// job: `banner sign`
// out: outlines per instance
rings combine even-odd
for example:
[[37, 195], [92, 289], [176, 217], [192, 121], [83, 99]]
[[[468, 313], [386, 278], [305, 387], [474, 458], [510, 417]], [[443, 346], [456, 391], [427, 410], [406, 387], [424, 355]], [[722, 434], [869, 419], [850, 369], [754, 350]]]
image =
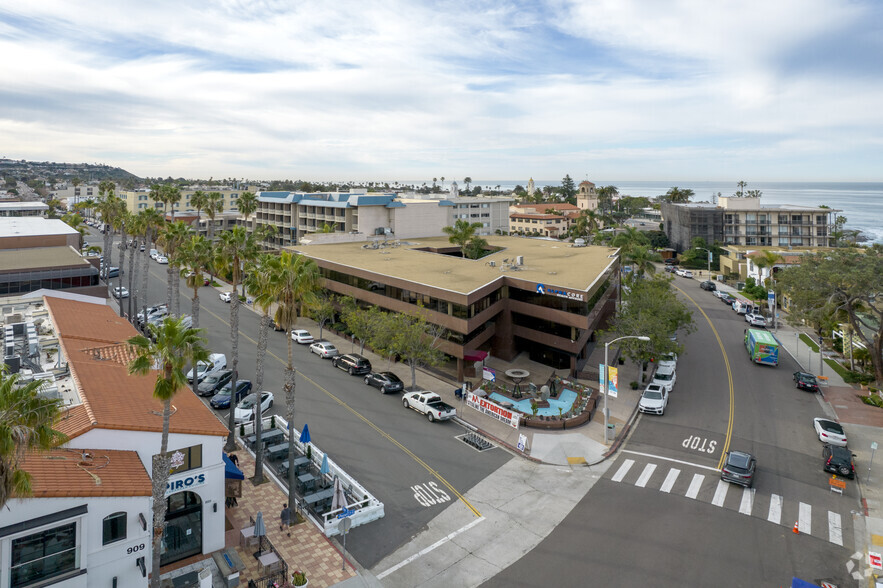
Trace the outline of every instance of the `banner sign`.
[[606, 382], [605, 379], [604, 364], [599, 364], [599, 390], [601, 395], [605, 394], [605, 386]]
[[494, 382], [496, 378], [494, 369], [484, 365], [483, 370], [483, 379], [489, 381]]
[[609, 396], [612, 398], [616, 398], [618, 393], [618, 368], [614, 367], [608, 367], [608, 380]]
[[468, 393], [467, 400], [467, 405], [486, 415], [493, 417], [502, 422], [516, 429], [519, 428], [520, 414], [514, 411], [504, 408], [489, 400], [480, 397], [473, 393]]

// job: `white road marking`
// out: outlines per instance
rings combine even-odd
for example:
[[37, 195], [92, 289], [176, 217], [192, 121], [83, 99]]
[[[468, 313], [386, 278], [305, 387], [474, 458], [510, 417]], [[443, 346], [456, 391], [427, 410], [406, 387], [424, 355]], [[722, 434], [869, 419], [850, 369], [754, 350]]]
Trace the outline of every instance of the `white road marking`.
[[679, 476], [680, 470], [673, 468], [669, 470], [669, 471], [660, 489], [661, 492], [669, 493], [674, 484]]
[[657, 466], [656, 464], [647, 464], [641, 474], [635, 485], [639, 487], [646, 487], [646, 485], [655, 470]]
[[698, 495], [700, 488], [705, 476], [695, 473], [685, 496], [692, 499], [696, 499]]
[[621, 482], [632, 466], [635, 463], [634, 460], [626, 459], [611, 479], [615, 482]]
[[712, 500], [712, 504], [719, 507], [722, 507], [726, 497], [730, 484], [722, 480], [719, 480], [714, 496]]
[[776, 494], [772, 494], [771, 497], [768, 516], [767, 521], [777, 524], [781, 524], [782, 506], [783, 502], [781, 496]]
[[747, 487], [743, 489], [743, 493], [739, 510], [741, 514], [751, 515], [752, 510], [754, 501], [755, 489]]
[[717, 468], [712, 467], [681, 460], [645, 453], [629, 450], [623, 450], [623, 453], [627, 453], [662, 460], [668, 461], [690, 466], [719, 472], [720, 470]]
[[843, 545], [841, 519], [840, 515], [831, 511], [828, 511], [829, 541], [841, 546]]
[[802, 533], [807, 534], [811, 534], [811, 505], [801, 502], [799, 504], [799, 509], [798, 530]]
[[376, 578], [380, 580], [435, 549], [462, 533], [467, 531], [484, 520], [484, 517], [480, 517], [458, 530], [453, 532], [436, 542], [392, 567], [377, 575]]

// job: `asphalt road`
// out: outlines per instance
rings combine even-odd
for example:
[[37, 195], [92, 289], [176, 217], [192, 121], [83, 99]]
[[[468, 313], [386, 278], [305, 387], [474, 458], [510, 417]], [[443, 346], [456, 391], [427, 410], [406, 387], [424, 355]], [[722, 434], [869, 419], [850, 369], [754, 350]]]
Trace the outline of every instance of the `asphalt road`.
[[[403, 407], [399, 395], [381, 395], [377, 389], [365, 385], [362, 378], [351, 376], [307, 351], [307, 346], [294, 344], [294, 363], [298, 370], [294, 426], [299, 430], [308, 422], [313, 442], [385, 505], [385, 518], [351, 530], [347, 539], [347, 550], [364, 567], [369, 568], [407, 541], [448, 505], [512, 457], [499, 448], [479, 453], [457, 439], [465, 431], [455, 423], [430, 423], [418, 414]], [[216, 290], [204, 286], [200, 291], [200, 326], [204, 331], [211, 351], [225, 353], [231, 368], [230, 305], [219, 300]], [[282, 390], [284, 365], [287, 361], [287, 348], [284, 333], [270, 331], [263, 388], [275, 394], [274, 406], [269, 412], [284, 417], [286, 412]], [[260, 316], [244, 304], [240, 308], [239, 378], [254, 380]], [[151, 260], [147, 304], [157, 304], [166, 301], [166, 268]], [[181, 283], [181, 313], [190, 314], [192, 291]], [[101, 244], [101, 235], [94, 230], [88, 241]], [[227, 411], [213, 411], [226, 423]], [[404, 379], [405, 369], [393, 368]], [[128, 276], [122, 276], [124, 286]]]
[[[557, 585], [637, 586], [786, 586], [793, 575], [810, 580], [829, 578], [848, 585], [846, 563], [855, 547], [852, 511], [860, 508], [854, 482], [848, 482], [844, 496], [831, 493], [822, 467], [821, 446], [812, 427], [812, 417], [825, 416], [817, 396], [795, 389], [791, 374], [799, 368], [783, 350], [778, 368], [755, 365], [749, 359], [742, 343], [745, 321], [710, 293], [700, 289], [696, 280], [674, 279], [693, 310], [697, 331], [684, 338], [685, 354], [679, 359], [676, 383], [664, 416], [642, 415], [612, 467], [557, 529], [531, 552], [486, 584], [490, 586], [546, 585], [552, 578]], [[754, 492], [718, 482], [721, 459], [727, 448], [750, 452], [758, 458]], [[800, 534], [792, 533], [792, 525], [799, 520]]]

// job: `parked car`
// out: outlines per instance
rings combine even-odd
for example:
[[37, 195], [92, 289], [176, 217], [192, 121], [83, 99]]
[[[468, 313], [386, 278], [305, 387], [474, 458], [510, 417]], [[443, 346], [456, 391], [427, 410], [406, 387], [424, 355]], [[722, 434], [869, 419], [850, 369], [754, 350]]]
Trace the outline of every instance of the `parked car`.
[[847, 438], [841, 425], [834, 421], [823, 418], [814, 418], [813, 421], [815, 431], [818, 436], [820, 441], [833, 445], [843, 447], [847, 447]]
[[732, 307], [732, 304], [736, 301], [735, 297], [728, 293], [724, 293], [720, 295], [720, 300], [725, 304]]
[[646, 413], [663, 415], [669, 398], [669, 392], [664, 387], [651, 383], [645, 390], [642, 395], [639, 402], [639, 411]]
[[673, 369], [676, 369], [678, 358], [677, 354], [667, 354], [659, 357], [657, 361], [657, 366], [660, 368], [665, 367], [669, 367]]
[[[146, 308], [147, 316], [146, 314], [148, 320], [156, 316], [166, 316], [168, 313], [168, 309], [167, 304], [159, 304], [161, 305], [150, 306]], [[139, 325], [142, 325], [145, 321], [145, 316], [143, 310], [136, 315]]]
[[197, 390], [197, 394], [201, 396], [211, 396], [232, 380], [233, 371], [229, 369], [223, 369], [208, 373], [205, 377], [199, 384]]
[[112, 291], [114, 298], [120, 299], [129, 297], [129, 292], [126, 287], [115, 287]]
[[716, 286], [714, 282], [710, 280], [707, 280], [700, 283], [700, 287], [704, 290], [710, 291], [714, 291], [716, 290]]
[[681, 274], [679, 274], [683, 277], [691, 279], [694, 277], [692, 272], [689, 270], [682, 270]]
[[404, 394], [403, 399], [403, 404], [405, 408], [409, 408], [426, 415], [428, 420], [431, 422], [438, 420], [448, 420], [456, 417], [456, 412], [454, 408], [443, 402], [438, 394], [427, 391], [415, 391]]
[[651, 384], [656, 384], [664, 388], [667, 392], [671, 392], [676, 381], [676, 372], [674, 367], [670, 366], [659, 366], [654, 374]]
[[284, 331], [285, 329], [280, 325], [275, 322], [275, 320], [271, 319], [270, 323], [270, 327], [275, 331], [279, 332], [280, 331]]
[[[257, 402], [257, 394], [251, 393], [240, 401], [236, 406], [234, 410], [234, 422], [238, 423], [254, 421], [255, 416], [255, 409]], [[272, 392], [266, 391], [261, 391], [261, 409], [262, 413], [266, 411], [273, 406], [274, 397]]]
[[[211, 353], [208, 360], [204, 362], [203, 361], [197, 362], [196, 369], [196, 377], [198, 382], [201, 382], [209, 373], [226, 368], [227, 364], [227, 359], [225, 354], [221, 353]], [[192, 368], [187, 374], [188, 381], [192, 381], [194, 375], [194, 371]]]
[[729, 451], [726, 455], [724, 466], [721, 471], [721, 480], [741, 485], [749, 488], [753, 486], [756, 463], [754, 456], [748, 453], [737, 451]]
[[666, 258], [664, 261], [665, 265], [678, 265], [679, 263], [678, 259], [673, 257], [669, 258]]
[[798, 371], [793, 373], [793, 379], [796, 384], [796, 388], [812, 392], [819, 392], [820, 390], [816, 377], [812, 374]]
[[745, 319], [751, 326], [756, 327], [760, 327], [764, 328], [768, 326], [767, 320], [765, 317], [759, 314], [746, 313]]
[[314, 338], [309, 331], [302, 329], [294, 329], [291, 333], [292, 340], [300, 344], [309, 344], [314, 342]]
[[325, 359], [329, 359], [338, 355], [339, 353], [336, 347], [328, 341], [319, 341], [311, 344], [309, 348], [310, 352], [316, 354]]
[[120, 268], [116, 266], [112, 266], [107, 268], [105, 278], [112, 278], [119, 277], [121, 272]]
[[359, 354], [346, 354], [337, 356], [332, 358], [332, 365], [344, 371], [346, 371], [351, 375], [361, 375], [371, 373], [371, 362]]
[[158, 264], [162, 264], [164, 265], [169, 263], [168, 257], [164, 255], [158, 255], [155, 259]]
[[373, 372], [365, 376], [364, 380], [366, 384], [379, 389], [384, 394], [392, 392], [401, 392], [404, 388], [403, 382], [394, 373], [386, 371], [387, 372]]
[[[231, 399], [232, 381], [223, 386], [210, 400], [210, 405], [216, 409], [222, 409], [231, 407]], [[252, 383], [250, 380], [238, 380], [236, 387], [236, 395], [235, 402], [239, 402], [251, 391]]]
[[151, 248], [150, 251], [149, 255], [151, 259], [155, 260], [158, 255], [159, 257], [160, 253], [157, 249], [155, 249]]
[[664, 269], [665, 272], [670, 273], [676, 273], [677, 269], [676, 266], [672, 265], [666, 265]]
[[229, 303], [231, 302], [233, 296], [232, 292], [220, 292], [219, 295], [219, 299], [224, 302]]
[[830, 443], [826, 443], [823, 448], [824, 471], [830, 472], [851, 479], [855, 477], [854, 454], [847, 448], [834, 445]]

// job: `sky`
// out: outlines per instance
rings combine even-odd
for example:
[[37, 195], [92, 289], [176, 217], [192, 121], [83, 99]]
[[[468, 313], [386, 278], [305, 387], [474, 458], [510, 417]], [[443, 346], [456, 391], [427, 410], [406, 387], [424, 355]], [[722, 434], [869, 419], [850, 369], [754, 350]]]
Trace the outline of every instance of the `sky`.
[[216, 2], [0, 0], [0, 158], [117, 165], [141, 177], [300, 179], [314, 181], [408, 181], [552, 178], [619, 178], [624, 180], [883, 181], [883, 4], [877, 0], [556, 0], [531, 2], [515, 0], [220, 0]]

